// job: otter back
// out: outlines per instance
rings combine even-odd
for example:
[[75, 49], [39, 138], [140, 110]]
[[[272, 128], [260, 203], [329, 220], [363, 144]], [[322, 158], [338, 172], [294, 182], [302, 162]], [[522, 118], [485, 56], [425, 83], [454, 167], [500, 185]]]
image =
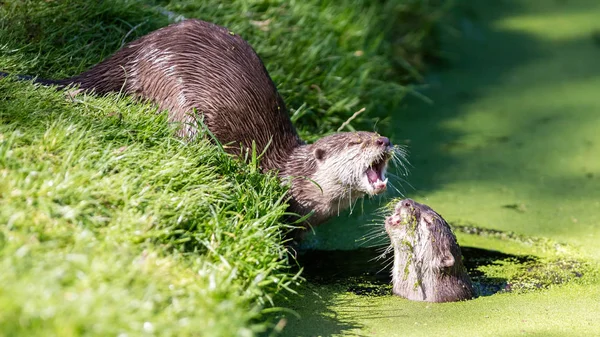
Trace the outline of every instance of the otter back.
[[113, 55], [82, 74], [63, 80], [33, 79], [37, 82], [62, 86], [77, 85], [82, 89], [101, 94], [120, 91], [154, 102], [161, 109], [168, 110], [170, 121], [180, 123], [179, 135], [188, 138], [197, 135], [197, 120], [201, 119], [208, 129], [229, 153], [239, 155], [255, 146], [258, 154], [262, 154], [259, 163], [263, 170], [278, 170], [279, 177], [286, 183], [291, 183], [289, 194], [290, 212], [304, 216], [314, 212], [307, 221], [314, 227], [348, 207], [359, 197], [384, 193], [387, 185], [386, 173], [388, 161], [392, 158], [402, 162], [404, 153], [391, 145], [389, 139], [372, 132], [339, 133], [321, 138], [313, 144], [307, 145], [300, 139], [290, 119], [284, 103], [258, 55], [242, 38], [222, 27], [199, 20], [187, 20], [158, 30], [126, 45]]
[[302, 143], [290, 120], [284, 103], [259, 57], [248, 43], [237, 35], [218, 25], [198, 20], [188, 20], [160, 29], [126, 45], [110, 57], [78, 76], [53, 82], [61, 85], [76, 84], [82, 89], [92, 90], [99, 94], [122, 91], [153, 101], [162, 109], [168, 110], [170, 121], [182, 123], [179, 135], [193, 138], [197, 131], [196, 124], [198, 115], [208, 128], [230, 153], [240, 154], [240, 144], [247, 149], [251, 148], [254, 140], [259, 154], [269, 145], [260, 164], [266, 170], [281, 166], [293, 149]]

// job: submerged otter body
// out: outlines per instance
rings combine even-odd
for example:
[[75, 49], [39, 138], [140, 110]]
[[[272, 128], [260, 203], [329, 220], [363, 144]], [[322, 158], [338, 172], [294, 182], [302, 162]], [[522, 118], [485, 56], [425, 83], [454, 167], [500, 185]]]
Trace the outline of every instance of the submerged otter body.
[[188, 20], [160, 29], [128, 44], [111, 56], [82, 74], [63, 80], [35, 80], [40, 83], [62, 86], [74, 85], [99, 94], [122, 91], [153, 102], [162, 110], [168, 110], [170, 121], [181, 124], [178, 133], [181, 137], [192, 138], [198, 133], [197, 120], [201, 120], [229, 153], [240, 155], [256, 146], [257, 153], [261, 153], [260, 166], [265, 171], [276, 170], [282, 180], [291, 182], [290, 195], [290, 211], [303, 216], [314, 210], [308, 222], [314, 226], [340, 211], [365, 194], [374, 195], [385, 191], [387, 181], [385, 175], [388, 161], [395, 152], [388, 139], [372, 132], [340, 133], [325, 137], [310, 145], [305, 144], [298, 135], [290, 119], [284, 102], [259, 57], [248, 43], [239, 36], [220, 26], [199, 20]]
[[385, 228], [390, 238], [394, 253], [394, 263], [392, 273], [393, 290], [394, 294], [416, 301], [445, 302], [465, 300], [473, 298], [475, 294], [471, 281], [462, 262], [462, 255], [455, 237], [446, 221], [438, 214], [426, 205], [420, 204], [410, 199], [406, 199], [398, 202], [395, 207], [394, 213], [386, 218]]

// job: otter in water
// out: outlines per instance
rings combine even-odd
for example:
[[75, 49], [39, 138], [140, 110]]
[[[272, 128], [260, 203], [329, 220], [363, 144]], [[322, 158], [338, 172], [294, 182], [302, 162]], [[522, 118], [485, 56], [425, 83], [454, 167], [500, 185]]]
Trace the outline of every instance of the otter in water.
[[385, 219], [385, 229], [391, 241], [391, 246], [394, 252], [394, 261], [392, 273], [393, 293], [411, 300], [434, 302], [446, 302], [472, 299], [475, 295], [471, 281], [463, 264], [461, 251], [455, 237], [446, 221], [437, 213], [427, 206], [409, 199], [398, 201], [393, 213]]
[[126, 45], [110, 57], [80, 75], [60, 80], [34, 79], [39, 83], [64, 87], [72, 85], [99, 94], [122, 91], [153, 102], [162, 110], [168, 110], [169, 121], [181, 124], [178, 133], [181, 137], [192, 138], [197, 134], [197, 119], [201, 121], [230, 154], [243, 155], [255, 146], [257, 153], [261, 153], [260, 166], [265, 171], [275, 170], [283, 181], [290, 181], [290, 211], [304, 216], [314, 211], [308, 222], [314, 227], [346, 207], [364, 194], [373, 195], [382, 193], [387, 186], [386, 170], [389, 159], [395, 156], [402, 157], [403, 153], [396, 151], [387, 138], [371, 132], [340, 133], [325, 137], [308, 146], [301, 140], [290, 119], [283, 100], [259, 57], [248, 43], [239, 36], [220, 26], [199, 20], [187, 20], [155, 31]]

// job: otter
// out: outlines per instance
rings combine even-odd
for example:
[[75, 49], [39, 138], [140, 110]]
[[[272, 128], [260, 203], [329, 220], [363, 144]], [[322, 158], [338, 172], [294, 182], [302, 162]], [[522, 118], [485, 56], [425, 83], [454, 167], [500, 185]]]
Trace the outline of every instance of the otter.
[[[259, 56], [244, 39], [223, 27], [200, 20], [190, 19], [161, 28], [127, 44], [113, 55], [84, 72], [71, 78], [55, 80], [33, 78], [34, 82], [63, 88], [72, 86], [98, 94], [113, 92], [124, 92], [154, 103], [162, 110], [168, 110], [169, 121], [180, 124], [177, 133], [181, 137], [192, 139], [198, 132], [199, 119], [229, 153], [243, 157], [254, 149], [260, 154], [259, 165], [264, 172], [275, 170], [283, 182], [290, 183], [290, 212], [304, 217], [314, 212], [306, 221], [314, 227], [347, 207], [360, 196], [381, 194], [387, 186], [386, 171], [389, 159], [403, 157], [403, 152], [395, 150], [388, 139], [373, 132], [350, 132], [334, 134], [320, 139], [313, 144], [306, 144], [299, 136], [289, 117], [285, 104]], [[20, 79], [32, 79], [26, 75]]]
[[396, 203], [393, 213], [385, 219], [385, 229], [391, 241], [391, 246], [394, 252], [394, 260], [392, 272], [393, 293], [410, 300], [434, 302], [448, 302], [472, 299], [475, 295], [471, 281], [463, 264], [461, 251], [456, 239], [446, 221], [437, 213], [429, 207], [409, 199], [404, 199]]

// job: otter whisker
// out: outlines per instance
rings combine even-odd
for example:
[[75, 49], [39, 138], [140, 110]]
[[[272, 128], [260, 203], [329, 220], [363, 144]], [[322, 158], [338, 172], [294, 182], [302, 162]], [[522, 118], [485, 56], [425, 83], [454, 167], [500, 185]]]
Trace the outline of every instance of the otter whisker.
[[409, 169], [408, 171], [407, 165], [411, 165], [410, 164], [407, 158], [408, 156], [408, 152], [405, 146], [403, 146], [395, 145], [391, 153], [391, 160], [394, 164], [395, 166], [399, 171], [401, 168], [404, 175], [408, 175]]
[[[376, 234], [377, 235], [386, 235], [385, 230], [383, 226], [379, 224], [379, 226], [376, 226], [372, 225], [368, 227], [371, 227], [369, 231], [362, 236], [362, 238], [370, 237], [371, 236]], [[366, 228], [366, 225], [362, 225], [365, 226]]]
[[[386, 208], [385, 206], [380, 208], [375, 211], [375, 215], [376, 217], [381, 219], [385, 219], [389, 214], [390, 208], [389, 210], [387, 206]], [[381, 221], [379, 225], [384, 222], [385, 221]]]
[[373, 228], [370, 232], [362, 236], [361, 239], [367, 239], [375, 237], [385, 236], [386, 232], [384, 231], [386, 230]]
[[401, 172], [402, 175], [406, 176], [409, 174], [409, 170], [407, 166], [408, 165], [408, 161], [404, 157], [392, 156], [391, 160], [395, 167], [397, 171]]
[[388, 258], [388, 254], [392, 253], [394, 248], [393, 245], [386, 245], [388, 246], [384, 246], [378, 249], [376, 249], [380, 251], [378, 255], [374, 258], [369, 261], [377, 261], [382, 259], [386, 259], [393, 258], [393, 255], [389, 257]]
[[390, 185], [399, 196], [404, 197], [404, 193], [402, 193], [406, 191], [401, 191], [394, 185], [396, 184], [390, 183], [389, 182]]
[[394, 263], [394, 260], [390, 258], [390, 261], [386, 263], [385, 264], [383, 267], [376, 272], [377, 274], [380, 273], [385, 270], [388, 270], [390, 266]]
[[[403, 176], [393, 173], [388, 172], [388, 174], [396, 180], [400, 181], [408, 185], [410, 185], [410, 184]], [[415, 188], [411, 186], [409, 186], [412, 188]]]
[[376, 220], [377, 219], [373, 219], [369, 222], [364, 222], [359, 225], [359, 227], [369, 227], [374, 228], [372, 227], [379, 228], [383, 228], [383, 227], [382, 223]]
[[358, 203], [359, 198], [355, 198], [354, 201], [351, 201], [350, 209], [353, 210], [357, 207], [356, 206]]
[[363, 239], [367, 239], [372, 237], [381, 235], [385, 234], [385, 230], [374, 228], [368, 233], [367, 233], [360, 238]]
[[350, 189], [348, 189], [348, 203], [349, 213], [352, 214], [354, 210], [352, 199], [352, 190]]
[[[404, 187], [406, 185], [412, 189], [413, 191], [416, 190], [412, 184], [407, 180], [399, 176], [390, 173], [389, 175], [394, 178], [394, 179], [402, 183], [399, 185], [403, 187], [403, 190], [405, 194], [406, 190]], [[395, 187], [394, 185], [391, 186]], [[399, 190], [398, 192], [400, 192]]]
[[360, 224], [359, 227], [377, 227], [377, 230], [379, 230], [379, 228], [383, 226], [382, 225], [381, 223], [372, 223], [368, 224]]
[[[384, 234], [386, 233], [383, 233], [383, 235], [377, 234], [378, 235], [373, 235], [369, 237], [365, 237], [361, 239], [361, 241], [359, 245], [362, 246], [367, 247], [366, 244], [375, 240], [378, 240], [384, 238]], [[378, 246], [382, 244], [380, 243], [376, 245]]]

